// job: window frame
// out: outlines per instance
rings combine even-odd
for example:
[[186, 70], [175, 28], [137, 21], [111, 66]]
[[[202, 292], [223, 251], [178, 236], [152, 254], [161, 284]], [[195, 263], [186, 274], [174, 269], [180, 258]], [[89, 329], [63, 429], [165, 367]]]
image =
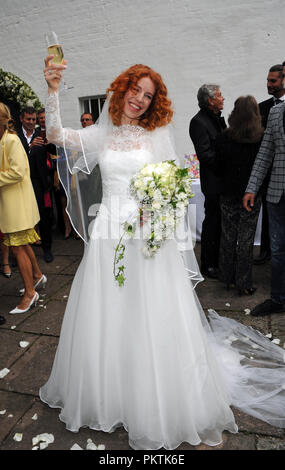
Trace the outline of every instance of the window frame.
[[[94, 117], [95, 123], [102, 111], [103, 106], [106, 99], [106, 94], [100, 94], [96, 95], [92, 95], [80, 97], [79, 96], [80, 114], [81, 115], [85, 113], [91, 113]], [[92, 102], [98, 103], [94, 106], [92, 106]], [[95, 106], [97, 106], [97, 110], [95, 113], [94, 110]]]

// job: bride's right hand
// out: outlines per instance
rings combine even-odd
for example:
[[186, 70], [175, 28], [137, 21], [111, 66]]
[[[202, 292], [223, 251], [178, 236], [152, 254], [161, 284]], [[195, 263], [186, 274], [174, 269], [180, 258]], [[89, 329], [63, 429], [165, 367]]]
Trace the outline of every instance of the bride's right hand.
[[58, 91], [59, 86], [62, 76], [62, 71], [66, 69], [66, 59], [65, 61], [64, 59], [62, 64], [54, 64], [49, 62], [53, 59], [53, 55], [50, 55], [45, 58], [45, 60], [44, 77], [48, 85], [49, 90], [52, 91]]

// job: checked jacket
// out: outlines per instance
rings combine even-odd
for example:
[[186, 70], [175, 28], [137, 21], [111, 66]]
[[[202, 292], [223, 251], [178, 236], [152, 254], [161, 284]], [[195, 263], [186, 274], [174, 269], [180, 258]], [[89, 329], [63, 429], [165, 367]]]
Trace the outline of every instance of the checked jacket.
[[268, 119], [267, 125], [262, 142], [254, 163], [249, 181], [245, 192], [247, 192], [256, 194], [258, 191], [272, 163], [273, 163], [266, 198], [268, 202], [274, 203], [278, 203], [281, 197], [285, 192], [285, 130], [284, 126], [285, 116], [285, 103], [282, 103], [271, 108]]

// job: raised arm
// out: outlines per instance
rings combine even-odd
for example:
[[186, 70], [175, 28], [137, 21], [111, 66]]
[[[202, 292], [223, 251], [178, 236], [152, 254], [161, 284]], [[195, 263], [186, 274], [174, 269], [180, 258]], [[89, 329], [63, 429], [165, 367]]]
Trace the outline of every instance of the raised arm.
[[45, 60], [44, 76], [48, 85], [48, 96], [46, 102], [45, 114], [46, 122], [46, 133], [48, 141], [59, 146], [79, 151], [82, 149], [79, 134], [77, 130], [63, 128], [61, 121], [59, 107], [58, 90], [62, 76], [62, 72], [66, 67], [66, 61], [61, 64], [51, 64], [50, 62], [53, 56], [49, 55]]

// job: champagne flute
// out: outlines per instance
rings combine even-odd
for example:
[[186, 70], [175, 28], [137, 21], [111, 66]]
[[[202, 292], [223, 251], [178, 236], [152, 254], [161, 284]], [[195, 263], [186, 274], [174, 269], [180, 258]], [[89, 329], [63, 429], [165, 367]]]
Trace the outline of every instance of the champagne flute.
[[[54, 56], [52, 60], [49, 62], [56, 64], [62, 64], [63, 62], [64, 56], [62, 47], [59, 42], [56, 33], [52, 31], [51, 31], [45, 34], [45, 36], [48, 50], [48, 54]], [[73, 88], [72, 87], [68, 87], [67, 84], [63, 78], [63, 88], [66, 92], [69, 88]]]

